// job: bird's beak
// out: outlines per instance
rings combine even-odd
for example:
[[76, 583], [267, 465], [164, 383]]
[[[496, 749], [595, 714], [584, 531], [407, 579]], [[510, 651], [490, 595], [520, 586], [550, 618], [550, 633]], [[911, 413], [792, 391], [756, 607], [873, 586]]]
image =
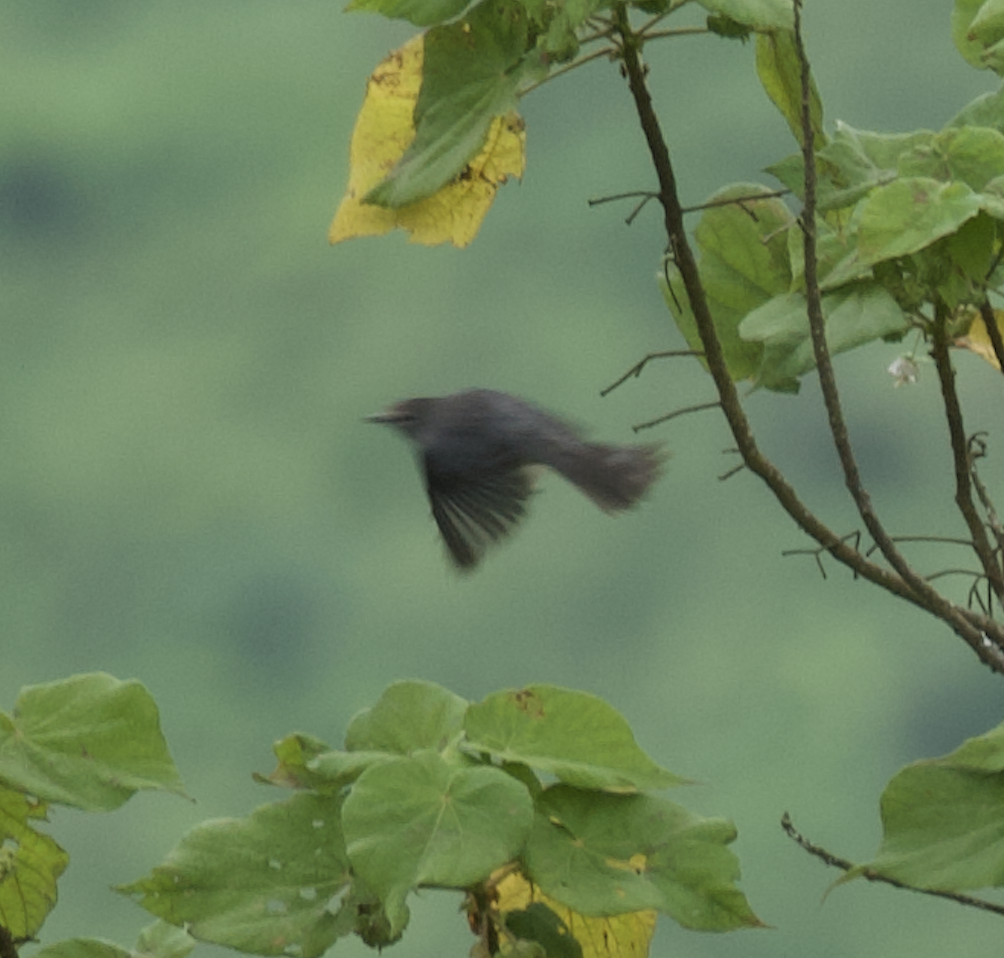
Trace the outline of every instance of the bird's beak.
[[389, 410], [382, 412], [368, 415], [363, 417], [363, 422], [374, 423], [393, 423], [398, 421], [401, 417], [393, 410]]

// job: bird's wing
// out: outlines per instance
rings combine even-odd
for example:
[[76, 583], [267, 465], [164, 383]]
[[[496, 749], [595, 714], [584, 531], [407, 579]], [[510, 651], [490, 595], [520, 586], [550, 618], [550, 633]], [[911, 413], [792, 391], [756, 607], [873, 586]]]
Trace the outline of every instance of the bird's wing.
[[532, 478], [526, 470], [518, 468], [500, 472], [461, 477], [436, 470], [427, 459], [425, 464], [427, 488], [433, 515], [455, 564], [462, 569], [472, 569], [480, 559], [488, 545], [504, 537], [526, 513], [526, 501], [532, 492]]

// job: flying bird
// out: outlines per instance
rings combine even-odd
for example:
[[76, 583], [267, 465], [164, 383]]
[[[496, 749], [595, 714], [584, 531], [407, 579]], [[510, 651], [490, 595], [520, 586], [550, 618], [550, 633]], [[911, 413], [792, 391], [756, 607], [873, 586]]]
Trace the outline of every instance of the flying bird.
[[366, 421], [391, 425], [415, 444], [433, 516], [455, 565], [462, 570], [474, 569], [488, 546], [506, 536], [525, 515], [534, 484], [533, 465], [547, 466], [565, 477], [606, 512], [616, 513], [636, 505], [661, 473], [666, 454], [660, 445], [613, 445], [585, 442], [571, 425], [527, 401], [500, 391], [474, 389], [442, 397], [412, 398], [397, 403], [384, 412], [366, 417]]

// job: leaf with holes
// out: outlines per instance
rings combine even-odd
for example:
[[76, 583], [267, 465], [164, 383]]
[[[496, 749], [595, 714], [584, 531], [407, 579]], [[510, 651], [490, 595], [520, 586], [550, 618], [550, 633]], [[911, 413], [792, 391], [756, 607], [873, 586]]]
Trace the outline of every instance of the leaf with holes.
[[0, 786], [0, 922], [14, 939], [32, 939], [57, 901], [57, 880], [68, 864], [69, 855], [49, 837], [35, 830], [29, 822], [45, 817], [45, 808], [16, 791]]
[[285, 801], [262, 806], [246, 818], [207, 821], [193, 829], [149, 876], [116, 890], [137, 900], [147, 911], [173, 924], [184, 924], [194, 938], [262, 955], [296, 954], [300, 958], [312, 958], [323, 953], [336, 939], [353, 931], [358, 904], [350, 887], [351, 875], [341, 829], [341, 797], [298, 793]]

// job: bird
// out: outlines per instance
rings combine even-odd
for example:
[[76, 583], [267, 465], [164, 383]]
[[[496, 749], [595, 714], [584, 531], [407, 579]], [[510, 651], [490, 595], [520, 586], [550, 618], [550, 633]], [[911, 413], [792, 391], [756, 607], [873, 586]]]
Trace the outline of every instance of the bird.
[[399, 401], [385, 411], [365, 417], [365, 421], [390, 425], [414, 443], [434, 518], [454, 565], [462, 572], [475, 569], [489, 546], [507, 536], [526, 514], [528, 501], [534, 489], [536, 466], [546, 466], [563, 476], [606, 512], [615, 513], [630, 509], [643, 497], [662, 472], [667, 453], [662, 445], [614, 445], [586, 442], [573, 426], [530, 402], [505, 392], [478, 388], [439, 397], [420, 397]]

